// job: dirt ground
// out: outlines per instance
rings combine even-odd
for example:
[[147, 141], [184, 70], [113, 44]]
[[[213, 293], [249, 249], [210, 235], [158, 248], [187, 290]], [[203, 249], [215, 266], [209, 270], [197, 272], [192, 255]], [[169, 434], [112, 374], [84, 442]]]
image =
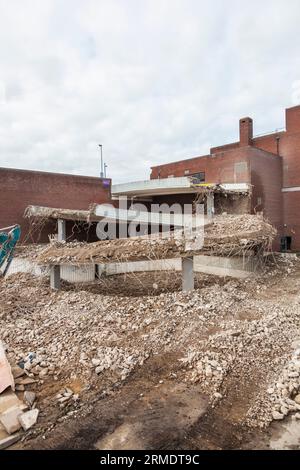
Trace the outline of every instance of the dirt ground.
[[[8, 347], [8, 357], [12, 365], [32, 351], [42, 358], [27, 374], [37, 381], [25, 388], [36, 392], [40, 413], [38, 423], [12, 448], [41, 449], [227, 449], [254, 448], [300, 448], [300, 421], [295, 418], [298, 408], [292, 404], [281, 420], [274, 421], [272, 413], [281, 411], [285, 403], [275, 390], [275, 384], [282, 383], [285, 369], [290, 362], [300, 335], [300, 264], [298, 260], [279, 260], [255, 279], [239, 280], [202, 275], [197, 275], [196, 290], [188, 294], [181, 293], [179, 273], [147, 273], [113, 276], [89, 285], [63, 285], [62, 292], [50, 292], [48, 280], [25, 274], [14, 275], [0, 281], [1, 297], [0, 333]], [[287, 400], [293, 401], [300, 388], [299, 376], [295, 372]], [[59, 403], [65, 387], [72, 391], [72, 398]]]

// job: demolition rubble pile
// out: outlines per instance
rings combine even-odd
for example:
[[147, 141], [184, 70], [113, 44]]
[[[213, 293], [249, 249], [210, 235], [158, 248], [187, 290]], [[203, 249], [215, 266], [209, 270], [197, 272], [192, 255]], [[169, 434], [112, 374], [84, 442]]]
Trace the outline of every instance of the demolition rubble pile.
[[[298, 295], [287, 292], [290, 285], [289, 277], [299, 266], [296, 260], [258, 278], [240, 281], [228, 280], [221, 285], [214, 279], [210, 285], [189, 293], [169, 292], [154, 296], [127, 297], [104, 295], [85, 289], [51, 291], [46, 280], [26, 274], [14, 275], [0, 281], [2, 304], [0, 316], [0, 336], [7, 346], [7, 357], [11, 365], [22, 366], [27, 379], [32, 380], [32, 390], [37, 394], [39, 408], [44, 416], [56, 409], [59, 416], [75, 416], [89, 405], [92, 393], [104, 396], [131, 378], [134, 370], [142, 369], [153, 356], [160, 356], [167, 360], [173, 354], [172, 374], [167, 374], [165, 380], [181, 381], [198, 384], [210, 400], [211, 406], [226, 406], [226, 399], [232, 404], [232, 409], [243, 409], [239, 422], [252, 427], [265, 427], [274, 419], [280, 419], [289, 413], [299, 418], [300, 371], [299, 367], [300, 305]], [[56, 383], [53, 394], [43, 395], [43, 388]], [[300, 276], [295, 280], [294, 290], [299, 291], [300, 281]], [[78, 392], [71, 384], [80, 381], [82, 387]], [[278, 288], [284, 284], [283, 291], [278, 296]]]
[[[31, 378], [23, 377], [25, 374], [25, 370], [17, 365], [12, 369], [6, 357], [5, 347], [2, 341], [0, 341], [0, 449], [4, 449], [18, 441], [21, 437], [20, 430], [28, 431], [36, 422], [40, 411], [35, 407], [35, 393], [25, 390], [25, 386], [33, 382]], [[23, 391], [23, 399], [20, 399], [14, 390]]]
[[239, 216], [232, 215], [216, 216], [211, 223], [204, 227], [204, 234], [201, 233], [201, 229], [191, 235], [178, 231], [174, 232], [173, 236], [165, 234], [161, 237], [157, 236], [110, 240], [87, 244], [81, 243], [72, 243], [66, 244], [52, 243], [39, 257], [40, 264], [71, 264], [104, 263], [110, 261], [115, 261], [119, 262], [126, 261], [160, 259], [166, 259], [200, 253], [212, 254], [233, 255], [244, 253], [257, 247], [268, 248], [276, 233], [272, 226], [258, 216], [248, 214]]
[[18, 244], [15, 249], [14, 252], [14, 257], [18, 259], [25, 259], [31, 262], [35, 262], [41, 254], [45, 249], [45, 245], [41, 244], [24, 245]]

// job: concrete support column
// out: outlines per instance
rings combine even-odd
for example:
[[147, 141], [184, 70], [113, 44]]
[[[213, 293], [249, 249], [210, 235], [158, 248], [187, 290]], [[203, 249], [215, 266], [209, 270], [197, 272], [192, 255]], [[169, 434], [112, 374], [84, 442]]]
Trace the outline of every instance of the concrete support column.
[[191, 258], [182, 258], [182, 288], [183, 292], [189, 292], [193, 290], [194, 288], [194, 278], [193, 261], [193, 257], [189, 257]]
[[59, 218], [57, 222], [58, 224], [58, 240], [59, 242], [66, 241], [66, 220], [60, 219]]
[[56, 290], [60, 289], [60, 281], [61, 283], [60, 274], [60, 265], [55, 265], [50, 267], [50, 285], [51, 289], [55, 289]]
[[211, 218], [214, 216], [214, 194], [213, 192], [209, 192], [208, 194], [207, 192], [207, 199], [206, 197], [207, 203], [207, 215], [210, 219]]

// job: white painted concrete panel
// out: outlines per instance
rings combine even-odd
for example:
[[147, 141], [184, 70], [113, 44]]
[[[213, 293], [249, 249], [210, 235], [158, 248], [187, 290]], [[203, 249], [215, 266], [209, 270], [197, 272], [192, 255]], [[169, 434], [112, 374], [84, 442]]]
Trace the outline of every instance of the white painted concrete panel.
[[62, 265], [61, 268], [61, 279], [62, 279], [68, 282], [73, 283], [79, 282], [82, 283], [87, 282], [91, 282], [95, 280], [95, 266], [93, 265], [76, 266]]

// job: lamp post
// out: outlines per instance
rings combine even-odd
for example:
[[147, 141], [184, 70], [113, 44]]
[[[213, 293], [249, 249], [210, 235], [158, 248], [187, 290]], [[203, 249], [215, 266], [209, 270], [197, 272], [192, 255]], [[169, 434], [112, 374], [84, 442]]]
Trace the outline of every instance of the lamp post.
[[102, 148], [102, 144], [99, 144], [101, 155], [101, 166], [100, 177], [102, 178], [104, 177], [103, 164], [103, 157]]

